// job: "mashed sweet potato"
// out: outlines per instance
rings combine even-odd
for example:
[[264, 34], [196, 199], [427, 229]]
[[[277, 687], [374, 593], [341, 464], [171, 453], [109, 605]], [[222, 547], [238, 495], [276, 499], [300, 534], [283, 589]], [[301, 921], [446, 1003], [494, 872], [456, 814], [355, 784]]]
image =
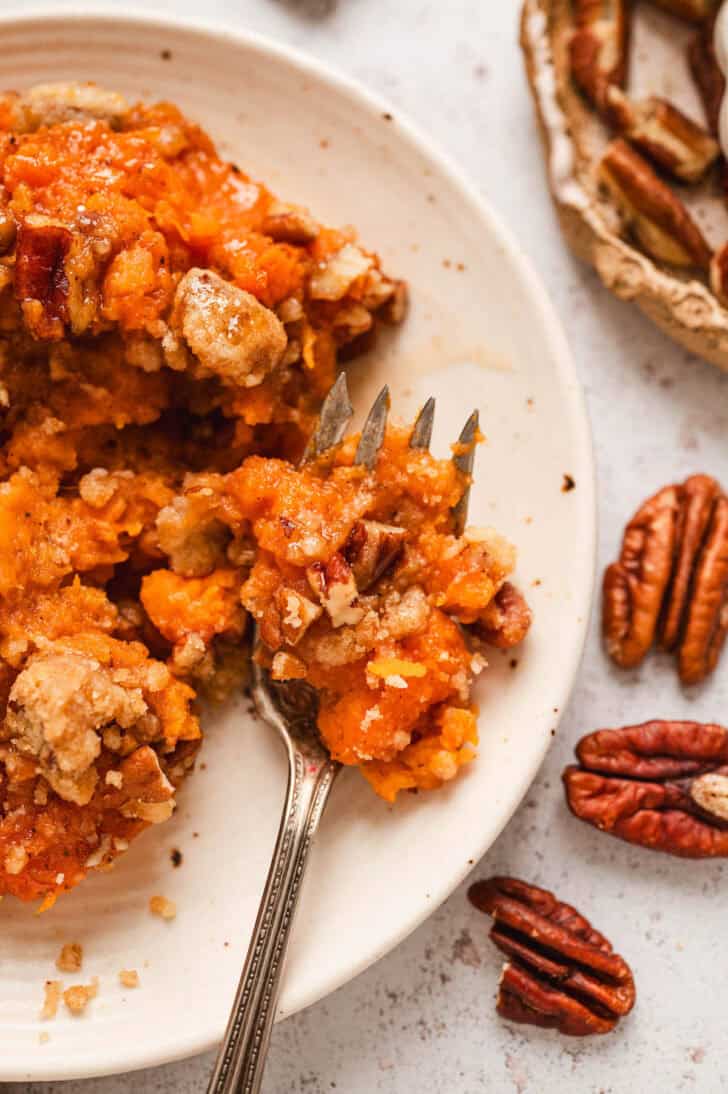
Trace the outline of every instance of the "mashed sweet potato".
[[391, 429], [377, 465], [370, 473], [353, 466], [354, 439], [304, 470], [295, 468], [339, 362], [370, 344], [380, 322], [397, 322], [405, 315], [406, 291], [347, 230], [329, 229], [219, 157], [209, 137], [170, 104], [136, 105], [92, 84], [51, 84], [0, 96], [0, 892], [49, 904], [93, 870], [108, 868], [146, 826], [167, 820], [202, 741], [195, 696], [218, 696], [240, 682], [249, 660], [250, 621], [256, 619], [274, 676], [307, 678], [320, 692], [320, 731], [333, 756], [362, 770], [379, 794], [391, 801], [399, 790], [438, 787], [472, 757], [476, 736], [468, 683], [483, 661], [470, 645], [475, 631], [491, 644], [510, 645], [524, 635], [530, 616], [521, 596], [507, 582], [513, 551], [493, 534], [454, 536], [450, 511], [468, 484], [453, 465], [407, 448], [407, 430]]

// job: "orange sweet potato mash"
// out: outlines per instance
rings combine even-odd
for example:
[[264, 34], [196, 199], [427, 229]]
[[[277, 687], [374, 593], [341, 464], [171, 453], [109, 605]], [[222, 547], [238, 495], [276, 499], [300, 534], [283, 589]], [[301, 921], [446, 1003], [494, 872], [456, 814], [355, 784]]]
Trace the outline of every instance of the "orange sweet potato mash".
[[201, 740], [197, 695], [218, 696], [241, 681], [249, 658], [250, 619], [256, 620], [274, 676], [306, 678], [320, 692], [320, 734], [335, 757], [360, 769], [382, 797], [441, 785], [473, 756], [476, 736], [468, 684], [483, 662], [470, 639], [508, 646], [525, 634], [531, 615], [507, 579], [514, 553], [494, 532], [454, 534], [451, 510], [468, 483], [453, 464], [407, 448], [409, 431], [393, 427], [372, 471], [353, 466], [355, 438], [304, 469], [295, 468], [340, 360], [371, 344], [379, 324], [403, 318], [407, 292], [348, 231], [329, 229], [219, 157], [209, 137], [170, 104], [130, 105], [119, 94], [88, 84], [54, 84], [0, 96], [0, 892], [49, 905], [92, 870], [108, 868], [144, 828], [172, 816], [178, 787], [192, 768]]

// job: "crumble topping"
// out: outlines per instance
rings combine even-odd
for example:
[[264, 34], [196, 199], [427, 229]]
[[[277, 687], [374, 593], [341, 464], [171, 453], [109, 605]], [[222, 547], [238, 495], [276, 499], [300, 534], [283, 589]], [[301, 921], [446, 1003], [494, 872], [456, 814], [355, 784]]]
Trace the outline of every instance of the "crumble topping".
[[167, 920], [171, 920], [175, 918], [177, 913], [176, 903], [160, 895], [155, 895], [150, 898], [149, 905], [149, 909], [152, 914]]
[[83, 955], [82, 946], [78, 943], [65, 943], [56, 959], [56, 966], [59, 971], [70, 973], [80, 971], [82, 965]]

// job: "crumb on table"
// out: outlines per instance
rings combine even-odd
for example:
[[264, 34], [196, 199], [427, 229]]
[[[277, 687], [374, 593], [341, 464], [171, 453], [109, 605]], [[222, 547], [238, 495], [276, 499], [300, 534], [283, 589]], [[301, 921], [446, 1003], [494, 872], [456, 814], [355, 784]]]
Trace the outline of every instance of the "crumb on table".
[[150, 897], [149, 905], [149, 909], [151, 913], [167, 920], [171, 920], [176, 917], [177, 911], [175, 903], [164, 896], [158, 895]]
[[57, 969], [62, 972], [77, 972], [82, 968], [83, 952], [82, 946], [78, 943], [73, 942], [64, 944], [55, 962]]
[[139, 976], [136, 970], [121, 969], [118, 975], [121, 985], [127, 988], [136, 988], [139, 984]]

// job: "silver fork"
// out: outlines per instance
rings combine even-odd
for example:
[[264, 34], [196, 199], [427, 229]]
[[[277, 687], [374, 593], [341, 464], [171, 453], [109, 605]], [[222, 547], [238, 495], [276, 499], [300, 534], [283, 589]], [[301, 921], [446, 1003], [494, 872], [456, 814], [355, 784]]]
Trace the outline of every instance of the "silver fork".
[[[245, 963], [207, 1094], [259, 1094], [291, 930], [311, 846], [340, 765], [331, 759], [319, 739], [317, 727], [317, 697], [312, 687], [300, 681], [276, 682], [254, 660], [252, 693], [258, 714], [281, 735], [288, 755], [288, 786], [274, 852]], [[316, 428], [301, 461], [307, 463], [340, 443], [353, 413], [343, 372], [324, 400]], [[367, 417], [355, 455], [355, 463], [373, 469], [383, 442], [390, 402], [386, 385], [377, 397]], [[427, 449], [431, 440], [435, 402], [430, 397], [418, 415], [410, 439], [410, 448]], [[472, 471], [478, 415], [474, 410], [460, 434], [459, 443], [469, 447], [453, 460], [467, 475]], [[453, 511], [456, 534], [462, 533], [467, 516], [467, 491]]]

